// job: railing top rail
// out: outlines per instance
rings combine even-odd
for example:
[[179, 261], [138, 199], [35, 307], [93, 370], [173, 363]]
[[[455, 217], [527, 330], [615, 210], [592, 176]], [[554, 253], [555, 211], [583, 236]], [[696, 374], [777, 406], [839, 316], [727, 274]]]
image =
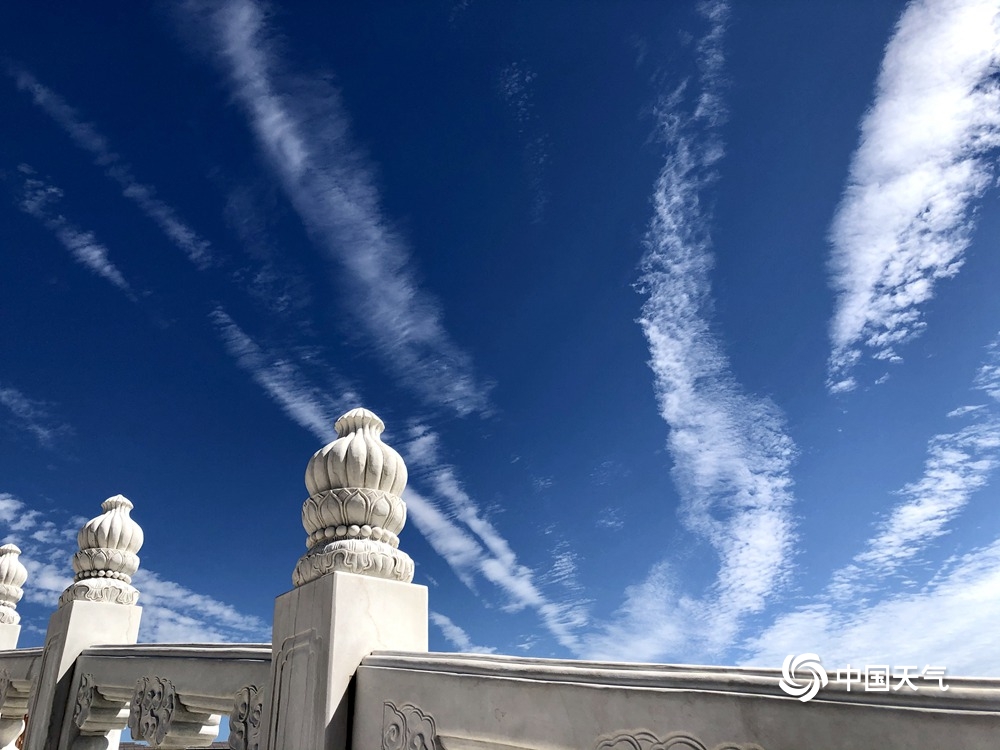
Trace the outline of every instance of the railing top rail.
[[217, 643], [195, 644], [145, 644], [96, 646], [84, 650], [81, 655], [85, 657], [134, 658], [145, 658], [234, 659], [269, 661], [271, 657], [271, 643], [221, 644]]
[[31, 648], [23, 648], [4, 650], [0, 650], [0, 660], [5, 660], [15, 658], [35, 658], [41, 656], [44, 650], [43, 647], [33, 647]]
[[[376, 652], [363, 660], [362, 667], [431, 672], [442, 674], [490, 677], [500, 679], [580, 684], [607, 687], [636, 688], [748, 694], [792, 699], [779, 688], [781, 670], [760, 668], [619, 663], [532, 658], [479, 654]], [[899, 708], [1000, 713], [1000, 679], [946, 676], [947, 690], [922, 685], [918, 691], [866, 691], [860, 681], [844, 682], [837, 682], [832, 678], [815, 699]]]

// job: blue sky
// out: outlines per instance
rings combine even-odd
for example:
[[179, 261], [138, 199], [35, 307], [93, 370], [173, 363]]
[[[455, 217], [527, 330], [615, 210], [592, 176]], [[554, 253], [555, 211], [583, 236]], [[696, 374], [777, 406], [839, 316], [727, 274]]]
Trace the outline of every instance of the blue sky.
[[818, 652], [826, 663], [944, 664], [953, 673], [1000, 675], [1000, 652], [991, 640], [1000, 614], [1000, 315], [996, 154], [1000, 143], [1000, 5], [994, 0], [796, 3], [406, 3], [269, 6], [255, 0], [197, 1], [102, 10], [8, 5], [1, 10], [0, 273], [0, 534], [22, 547], [28, 570], [21, 645], [37, 644], [67, 576], [77, 528], [109, 495], [126, 494], [146, 535], [140, 575], [144, 641], [267, 640], [274, 597], [287, 590], [304, 538], [299, 516], [307, 458], [332, 437], [335, 417], [359, 404], [378, 412], [410, 469], [409, 520], [400, 540], [431, 593], [431, 648], [558, 657], [779, 665], [787, 653]]

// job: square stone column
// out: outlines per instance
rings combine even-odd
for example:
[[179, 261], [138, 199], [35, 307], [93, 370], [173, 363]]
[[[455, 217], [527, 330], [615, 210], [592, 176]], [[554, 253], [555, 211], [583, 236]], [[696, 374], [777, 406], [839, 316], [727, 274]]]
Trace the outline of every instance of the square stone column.
[[342, 415], [335, 424], [338, 438], [314, 453], [306, 468], [305, 482], [309, 495], [301, 508], [307, 551], [299, 560], [291, 577], [296, 588], [276, 599], [272, 639], [271, 682], [261, 699], [261, 745], [267, 750], [346, 750], [349, 743], [353, 678], [363, 658], [375, 650], [428, 651], [428, 597], [426, 587], [412, 584], [415, 563], [399, 548], [399, 534], [405, 525], [406, 509], [402, 496], [408, 477], [404, 459], [380, 439], [385, 425], [375, 413], [359, 407]]
[[[70, 694], [76, 660], [85, 649], [97, 645], [124, 645], [137, 643], [141, 610], [136, 604], [140, 592], [131, 585], [131, 577], [139, 567], [138, 551], [143, 543], [143, 532], [129, 514], [133, 506], [128, 499], [119, 495], [108, 499], [101, 506], [104, 513], [88, 521], [78, 533], [79, 550], [73, 556], [74, 581], [60, 596], [58, 607], [50, 619], [37, 683], [30, 699], [24, 750], [63, 750], [72, 741], [71, 734], [73, 714]], [[116, 750], [120, 731], [111, 731], [98, 737], [88, 738], [89, 747]]]
[[28, 712], [29, 719], [24, 750], [57, 750], [70, 698], [70, 684], [73, 678], [73, 667], [78, 656], [87, 648], [97, 645], [133, 644], [137, 641], [142, 607], [109, 602], [72, 600], [60, 607], [50, 618], [38, 683], [32, 695]]
[[16, 649], [21, 628], [19, 624], [7, 623], [0, 623], [0, 650], [11, 650]]
[[270, 709], [262, 725], [268, 750], [345, 750], [349, 740], [353, 677], [363, 658], [375, 650], [428, 651], [428, 598], [426, 586], [337, 571], [308, 582], [276, 599], [272, 641], [273, 645]]

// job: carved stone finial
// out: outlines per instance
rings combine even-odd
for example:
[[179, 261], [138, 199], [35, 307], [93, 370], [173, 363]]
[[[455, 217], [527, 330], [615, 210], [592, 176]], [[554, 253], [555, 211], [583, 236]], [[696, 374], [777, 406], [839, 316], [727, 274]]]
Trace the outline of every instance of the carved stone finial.
[[102, 502], [103, 514], [92, 519], [83, 526], [78, 534], [79, 551], [72, 557], [72, 564], [75, 574], [74, 582], [60, 596], [60, 606], [72, 600], [106, 601], [122, 604], [135, 604], [139, 593], [131, 584], [132, 576], [137, 570], [140, 562], [137, 554], [143, 543], [143, 531], [129, 514], [134, 505], [127, 499], [119, 494]]
[[23, 586], [27, 579], [28, 574], [24, 565], [20, 562], [19, 557], [21, 550], [13, 544], [6, 544], [0, 547], [0, 623], [18, 625], [21, 616], [16, 612], [16, 606], [23, 595]]
[[398, 548], [398, 534], [406, 522], [406, 508], [401, 496], [407, 482], [407, 469], [400, 455], [380, 439], [385, 425], [372, 411], [359, 408], [346, 412], [335, 424], [339, 437], [313, 455], [306, 469], [305, 482], [310, 495], [302, 507], [302, 523], [308, 535], [306, 545], [309, 550], [299, 561], [293, 574], [293, 582], [297, 587], [336, 570], [408, 582], [413, 580], [414, 562]]

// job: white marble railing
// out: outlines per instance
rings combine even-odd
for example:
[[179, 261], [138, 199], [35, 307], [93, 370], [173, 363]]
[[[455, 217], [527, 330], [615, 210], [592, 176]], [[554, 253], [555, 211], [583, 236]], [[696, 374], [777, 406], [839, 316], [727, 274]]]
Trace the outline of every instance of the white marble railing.
[[[189, 748], [209, 746], [218, 736], [221, 716], [229, 717], [233, 747], [251, 748], [259, 728], [261, 690], [269, 681], [271, 644], [167, 644], [92, 647], [81, 652], [71, 675], [67, 676], [68, 700], [64, 711], [58, 712], [64, 722], [59, 732], [50, 734], [52, 745], [61, 748], [114, 748], [123, 729], [128, 726], [133, 738], [163, 748]], [[0, 747], [11, 746], [24, 728], [23, 718], [28, 711], [29, 699], [39, 683], [43, 650], [36, 648], [0, 652]]]
[[229, 716], [235, 739], [255, 730], [251, 706], [268, 679], [271, 657], [271, 644], [106, 646], [87, 649], [78, 657], [73, 684], [74, 707], [64, 731], [69, 747], [74, 747], [77, 737], [105, 737], [128, 726], [133, 738], [164, 748], [204, 747], [212, 743], [218, 734], [221, 716]]
[[401, 495], [408, 477], [401, 457], [381, 441], [382, 423], [371, 411], [353, 410], [336, 422], [339, 438], [313, 455], [305, 472], [308, 496], [301, 509], [308, 550], [292, 567], [293, 588], [276, 598], [271, 644], [139, 645], [140, 593], [132, 584], [144, 533], [131, 516], [132, 502], [118, 495], [102, 503], [102, 513], [82, 526], [71, 562], [74, 575], [50, 619], [44, 648], [15, 650], [20, 629], [17, 608], [28, 576], [15, 545], [0, 545], [0, 750], [23, 746], [24, 750], [117, 750], [120, 733], [128, 726], [133, 737], [160, 748], [207, 747], [218, 734], [221, 717], [229, 715], [229, 746], [235, 750], [752, 750], [795, 750], [828, 748], [991, 749], [1000, 748], [1000, 680], [949, 679], [947, 688], [922, 685], [920, 691], [866, 691], [857, 683], [830, 683], [803, 702], [781, 691], [778, 670], [561, 661], [472, 654], [428, 654], [427, 588], [412, 584], [413, 561], [397, 547], [407, 514]]
[[42, 657], [42, 648], [33, 648], [13, 651], [0, 652], [0, 748], [11, 747], [24, 728], [23, 718], [27, 711], [28, 701], [36, 683], [38, 670]]
[[780, 670], [676, 665], [621, 664], [470, 654], [423, 654], [383, 652], [366, 657], [358, 669], [352, 747], [380, 747], [384, 750], [539, 750], [557, 748], [608, 750], [787, 750], [830, 748], [1000, 748], [1000, 680], [949, 678], [946, 690], [922, 687], [919, 692], [866, 692], [861, 682], [830, 684], [806, 704], [790, 697], [779, 689]]

